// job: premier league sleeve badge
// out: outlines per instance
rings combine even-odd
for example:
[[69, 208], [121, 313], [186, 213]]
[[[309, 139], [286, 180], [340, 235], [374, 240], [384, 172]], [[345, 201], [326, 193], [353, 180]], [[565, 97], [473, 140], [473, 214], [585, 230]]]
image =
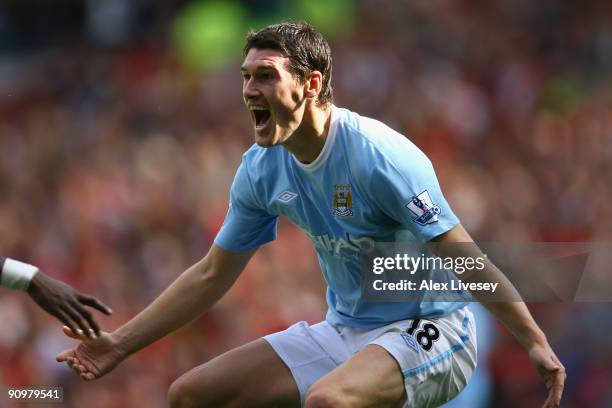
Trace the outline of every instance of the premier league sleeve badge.
[[434, 204], [427, 190], [425, 190], [411, 199], [405, 206], [405, 207], [409, 209], [414, 216], [413, 221], [420, 225], [430, 224], [438, 221], [438, 217], [441, 212], [440, 207]]

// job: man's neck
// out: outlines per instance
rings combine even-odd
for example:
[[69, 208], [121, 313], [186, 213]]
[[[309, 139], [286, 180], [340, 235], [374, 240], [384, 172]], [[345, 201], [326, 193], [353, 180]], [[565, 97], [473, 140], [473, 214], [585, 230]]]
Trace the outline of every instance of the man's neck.
[[305, 164], [312, 163], [320, 154], [324, 146], [328, 135], [331, 122], [331, 105], [322, 108], [316, 107], [306, 108], [300, 127], [296, 131], [283, 145], [287, 150], [295, 156], [298, 161]]

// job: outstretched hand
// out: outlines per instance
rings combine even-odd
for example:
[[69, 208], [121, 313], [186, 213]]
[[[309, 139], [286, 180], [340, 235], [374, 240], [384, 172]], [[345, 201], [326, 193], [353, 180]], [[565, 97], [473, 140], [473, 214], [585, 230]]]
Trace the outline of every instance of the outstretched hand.
[[112, 312], [111, 309], [94, 297], [77, 292], [70, 286], [62, 282], [52, 278], [42, 272], [38, 272], [33, 278], [27, 290], [31, 298], [43, 309], [50, 314], [54, 316], [67, 326], [75, 333], [79, 327], [87, 337], [100, 334], [100, 328], [93, 316], [86, 306], [96, 309], [109, 316]]
[[543, 405], [543, 408], [555, 408], [559, 406], [563, 392], [566, 375], [565, 368], [548, 344], [533, 346], [529, 351], [529, 357], [532, 363], [540, 375], [543, 379], [548, 390], [548, 395], [546, 400]]
[[57, 362], [65, 362], [84, 380], [93, 380], [101, 377], [117, 366], [126, 356], [118, 346], [111, 333], [101, 332], [99, 336], [95, 338], [91, 338], [85, 337], [82, 331], [74, 332], [68, 327], [64, 326], [63, 331], [68, 337], [82, 341], [77, 347], [64, 351], [56, 356]]

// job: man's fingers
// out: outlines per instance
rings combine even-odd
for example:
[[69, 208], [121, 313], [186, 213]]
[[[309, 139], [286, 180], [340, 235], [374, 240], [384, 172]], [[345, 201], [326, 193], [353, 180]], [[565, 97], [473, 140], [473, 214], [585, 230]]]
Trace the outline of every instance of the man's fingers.
[[556, 396], [558, 401], [560, 401], [564, 388], [565, 376], [565, 372], [563, 371], [558, 371], [560, 372], [556, 373], [551, 388], [551, 392]]
[[551, 355], [549, 356], [543, 356], [543, 358], [541, 358], [541, 363], [543, 368], [548, 372], [553, 372], [559, 370], [561, 367], [553, 358]]
[[561, 398], [560, 396], [555, 396], [551, 391], [548, 396], [548, 397], [543, 406], [543, 408], [555, 408], [559, 407]]
[[86, 319], [90, 327], [92, 328], [96, 335], [100, 336], [100, 329], [97, 323], [94, 318], [93, 319], [92, 313], [87, 310], [77, 301], [72, 301], [74, 302], [71, 302], [72, 307], [76, 310], [76, 312]]
[[546, 407], [558, 407], [560, 403], [562, 394], [562, 390], [557, 389], [555, 388], [551, 388], [548, 395], [547, 399], [544, 405]]
[[556, 355], [557, 354], [553, 354], [552, 357], [551, 357], [554, 362], [560, 366], [563, 367], [563, 365], [559, 359]]
[[562, 392], [564, 387], [564, 383], [566, 378], [565, 370], [563, 366], [557, 366], [555, 369], [550, 371], [549, 378], [551, 381], [550, 389], [552, 390], [556, 389]]
[[[63, 311], [58, 309], [55, 313], [56, 317], [66, 326], [63, 327], [69, 329], [69, 331], [74, 332], [76, 332], [76, 329], [68, 317]], [[66, 330], [63, 331], [67, 334]]]
[[77, 363], [73, 363], [70, 367], [71, 367], [74, 373], [78, 375], [81, 375], [81, 373], [76, 364]]
[[56, 361], [59, 362], [66, 362], [71, 355], [73, 354], [73, 350], [65, 350], [57, 355], [56, 357]]
[[94, 374], [89, 372], [90, 373], [87, 373], [81, 374], [81, 378], [84, 380], [89, 381], [94, 380], [96, 378]]
[[68, 366], [74, 370], [75, 364], [75, 359], [73, 358], [68, 358], [67, 361], [66, 360]]
[[84, 321], [81, 317], [73, 308], [68, 305], [64, 305], [66, 306], [63, 306], [63, 311], [67, 314], [68, 314], [72, 321], [76, 322], [77, 325], [80, 329], [87, 337], [91, 337], [91, 333], [89, 330], [90, 328], [86, 325]]
[[564, 388], [564, 383], [566, 375], [564, 370], [562, 367], [558, 367], [551, 375], [546, 382], [549, 389], [548, 397], [544, 404], [544, 408], [554, 408], [559, 406], [562, 396]]
[[112, 310], [107, 306], [96, 298], [92, 296], [77, 293], [76, 296], [80, 303], [94, 308], [107, 315], [112, 315]]
[[78, 340], [83, 340], [82, 336], [78, 334], [80, 333], [78, 332], [82, 332], [82, 331], [74, 329], [67, 325], [62, 327], [62, 329], [65, 335], [71, 338]]
[[560, 401], [560, 397], [557, 397], [554, 393], [552, 389], [551, 388], [548, 395], [546, 400], [543, 405], [543, 408], [555, 408], [559, 406]]

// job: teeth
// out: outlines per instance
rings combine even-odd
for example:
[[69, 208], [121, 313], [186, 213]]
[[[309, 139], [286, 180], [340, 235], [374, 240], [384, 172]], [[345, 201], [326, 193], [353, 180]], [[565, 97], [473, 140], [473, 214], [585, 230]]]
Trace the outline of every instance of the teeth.
[[261, 111], [268, 110], [267, 108], [258, 106], [251, 106], [249, 109], [253, 111], [258, 110], [256, 111]]

